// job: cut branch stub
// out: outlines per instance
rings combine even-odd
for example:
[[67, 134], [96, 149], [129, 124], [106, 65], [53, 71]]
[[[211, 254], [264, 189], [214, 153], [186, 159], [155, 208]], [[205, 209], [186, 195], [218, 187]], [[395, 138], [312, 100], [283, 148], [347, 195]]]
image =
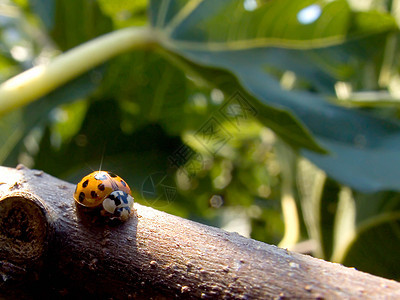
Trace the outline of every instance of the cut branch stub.
[[49, 215], [41, 200], [29, 193], [25, 192], [13, 192], [0, 199], [0, 271], [2, 276], [3, 282], [19, 282], [28, 276], [29, 278], [37, 276], [43, 264], [45, 255], [48, 249], [50, 234], [50, 228]]

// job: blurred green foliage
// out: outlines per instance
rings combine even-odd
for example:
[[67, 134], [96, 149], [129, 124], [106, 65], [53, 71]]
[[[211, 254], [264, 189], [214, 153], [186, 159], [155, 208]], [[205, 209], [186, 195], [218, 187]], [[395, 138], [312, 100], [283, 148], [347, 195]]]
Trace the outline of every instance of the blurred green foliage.
[[[0, 7], [0, 81], [5, 80], [34, 65], [48, 62], [55, 56], [100, 35], [129, 26], [152, 26], [160, 35], [159, 47], [152, 51], [136, 50], [116, 57], [27, 106], [11, 112], [0, 119], [0, 162], [11, 167], [20, 162], [72, 182], [99, 168], [115, 172], [128, 181], [138, 202], [187, 218], [238, 232], [265, 242], [276, 244], [292, 233], [291, 243], [282, 245], [390, 278], [400, 280], [400, 196], [400, 124], [398, 120], [399, 83], [398, 46], [398, 16], [393, 12], [398, 1], [375, 1], [368, 6], [357, 6], [357, 1], [319, 1], [213, 0], [193, 1], [171, 0], [157, 1], [53, 0], [2, 1]], [[288, 210], [284, 197], [295, 203], [297, 211]]]

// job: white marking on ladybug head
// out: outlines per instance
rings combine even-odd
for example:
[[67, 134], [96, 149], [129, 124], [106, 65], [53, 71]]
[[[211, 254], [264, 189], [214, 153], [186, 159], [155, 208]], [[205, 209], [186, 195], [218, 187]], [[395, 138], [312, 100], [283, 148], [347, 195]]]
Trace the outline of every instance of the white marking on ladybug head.
[[112, 214], [114, 214], [114, 212], [116, 208], [115, 202], [109, 198], [106, 198], [103, 202], [103, 208], [108, 212]]
[[129, 215], [133, 207], [134, 199], [132, 196], [122, 191], [113, 191], [103, 202], [103, 207], [106, 211], [119, 217], [119, 216], [123, 216], [123, 219], [127, 218]]

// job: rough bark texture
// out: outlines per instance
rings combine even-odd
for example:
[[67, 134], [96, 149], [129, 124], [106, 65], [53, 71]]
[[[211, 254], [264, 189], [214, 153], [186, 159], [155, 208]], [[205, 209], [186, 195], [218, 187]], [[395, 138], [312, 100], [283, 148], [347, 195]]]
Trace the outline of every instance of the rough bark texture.
[[0, 297], [6, 298], [63, 297], [76, 299], [91, 296], [118, 299], [141, 298], [167, 299], [171, 298], [232, 299], [304, 298], [333, 299], [400, 298], [400, 283], [384, 279], [308, 256], [295, 253], [215, 228], [187, 220], [136, 204], [137, 216], [122, 224], [106, 224], [92, 220], [92, 216], [82, 211], [76, 206], [72, 197], [76, 185], [65, 182], [39, 171], [20, 166], [16, 169], [0, 167], [0, 280]]

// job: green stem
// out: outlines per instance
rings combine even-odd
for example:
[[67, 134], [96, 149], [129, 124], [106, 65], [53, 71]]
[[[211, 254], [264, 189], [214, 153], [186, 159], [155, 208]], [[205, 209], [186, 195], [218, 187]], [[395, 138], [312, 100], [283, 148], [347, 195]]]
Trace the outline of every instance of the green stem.
[[132, 27], [116, 31], [97, 38], [70, 50], [67, 52], [57, 57], [47, 65], [40, 65], [32, 68], [6, 81], [0, 85], [0, 115], [4, 114], [33, 101], [45, 95], [63, 84], [96, 66], [119, 54], [141, 47], [152, 46], [156, 41], [156, 36], [151, 28], [144, 27], [136, 28]]
[[298, 213], [296, 203], [292, 193], [291, 188], [285, 186], [282, 190], [283, 194], [281, 199], [281, 203], [283, 216], [285, 227], [284, 237], [282, 239], [279, 244], [279, 247], [284, 248], [290, 249], [295, 246], [299, 239], [299, 234], [300, 234]]
[[294, 190], [296, 169], [297, 156], [283, 141], [278, 139], [276, 143], [276, 149], [277, 157], [281, 167], [281, 176], [282, 180], [281, 185], [281, 204], [285, 228], [284, 235], [278, 246], [282, 248], [292, 249], [299, 240], [300, 234], [300, 224], [296, 202], [294, 194]]

